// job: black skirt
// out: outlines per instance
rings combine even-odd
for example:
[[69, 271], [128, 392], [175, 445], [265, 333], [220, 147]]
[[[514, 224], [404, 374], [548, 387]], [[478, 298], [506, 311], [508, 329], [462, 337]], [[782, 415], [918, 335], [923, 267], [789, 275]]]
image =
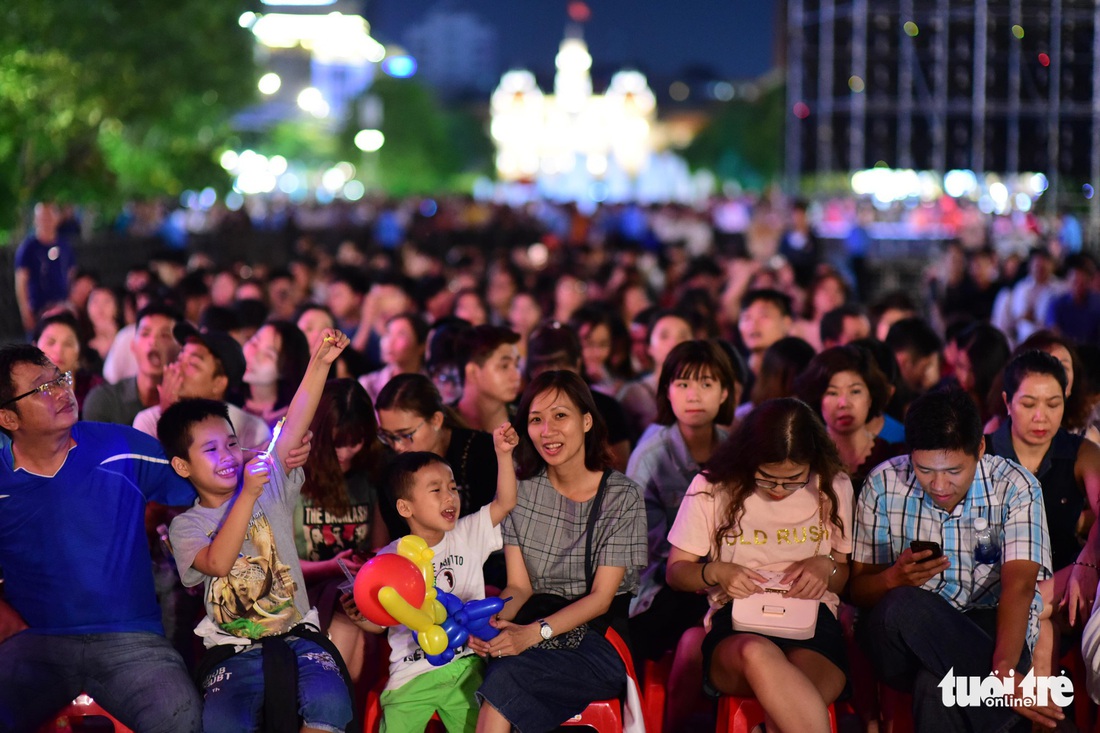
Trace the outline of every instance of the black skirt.
[[[785, 652], [789, 649], [802, 648], [818, 652], [832, 663], [845, 675], [846, 681], [845, 688], [839, 699], [843, 699], [849, 695], [848, 666], [845, 642], [840, 624], [837, 618], [824, 603], [819, 603], [817, 622], [814, 637], [802, 640], [784, 638], [761, 634], [756, 634], [772, 642]], [[754, 633], [733, 630], [731, 608], [727, 605], [715, 612], [711, 620], [711, 629], [706, 635], [702, 644], [704, 679], [704, 691], [715, 698], [721, 695], [710, 681], [710, 673], [712, 655], [720, 642], [732, 635]]]

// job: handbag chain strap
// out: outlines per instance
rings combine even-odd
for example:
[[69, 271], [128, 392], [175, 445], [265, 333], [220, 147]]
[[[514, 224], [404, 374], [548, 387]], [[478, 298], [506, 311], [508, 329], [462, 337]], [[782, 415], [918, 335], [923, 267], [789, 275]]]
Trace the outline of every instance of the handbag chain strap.
[[825, 501], [824, 496], [819, 487], [819, 536], [815, 548], [814, 557], [819, 554], [822, 541], [825, 531], [824, 527], [825, 521]]

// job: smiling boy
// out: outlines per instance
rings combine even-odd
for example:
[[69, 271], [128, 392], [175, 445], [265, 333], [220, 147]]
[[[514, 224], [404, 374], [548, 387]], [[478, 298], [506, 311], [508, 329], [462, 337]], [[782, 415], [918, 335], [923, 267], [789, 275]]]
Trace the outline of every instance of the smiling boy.
[[[428, 452], [408, 452], [397, 455], [390, 469], [389, 486], [400, 515], [405, 518], [413, 534], [425, 540], [434, 553], [435, 587], [466, 602], [485, 598], [485, 582], [482, 567], [489, 554], [503, 546], [500, 523], [516, 505], [517, 483], [511, 452], [518, 443], [517, 433], [507, 421], [493, 432], [498, 466], [497, 492], [493, 500], [476, 513], [460, 518], [460, 498], [450, 466], [436, 454]], [[383, 715], [379, 733], [411, 733], [422, 730], [436, 712], [449, 731], [474, 731], [479, 708], [474, 694], [482, 682], [483, 662], [467, 648], [459, 652], [454, 660], [441, 667], [432, 667], [406, 625], [389, 628], [390, 675], [380, 699]], [[348, 596], [343, 604], [350, 618], [364, 629], [377, 634], [387, 630], [365, 619]], [[395, 552], [396, 540], [380, 552]]]
[[289, 407], [285, 424], [270, 453], [260, 453], [246, 463], [224, 403], [202, 399], [183, 399], [165, 410], [158, 425], [158, 435], [176, 473], [190, 480], [200, 497], [194, 506], [171, 522], [170, 538], [181, 579], [186, 586], [203, 585], [207, 615], [195, 630], [209, 650], [198, 673], [204, 696], [204, 731], [252, 730], [261, 714], [266, 720], [301, 718], [303, 731], [343, 731], [353, 715], [338, 653], [318, 631], [317, 610], [310, 608], [294, 541], [292, 517], [304, 478], [302, 470], [285, 471], [290, 446], [298, 444], [312, 420], [330, 366], [349, 342], [345, 335], [329, 330], [316, 346], [306, 373]]

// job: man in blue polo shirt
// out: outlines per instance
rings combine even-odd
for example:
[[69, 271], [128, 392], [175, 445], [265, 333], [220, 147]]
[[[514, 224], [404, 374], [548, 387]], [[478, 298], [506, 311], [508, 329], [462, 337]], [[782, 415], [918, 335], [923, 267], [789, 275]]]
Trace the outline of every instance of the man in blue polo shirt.
[[[1043, 603], [1036, 582], [1051, 576], [1051, 549], [1039, 483], [1029, 472], [1009, 460], [985, 454], [978, 406], [960, 388], [925, 393], [910, 405], [904, 424], [910, 453], [881, 464], [867, 478], [856, 504], [851, 599], [867, 610], [858, 628], [859, 641], [875, 666], [880, 679], [894, 687], [911, 691], [917, 731], [1000, 731], [1031, 727], [1032, 721], [1048, 727], [1065, 717], [1057, 705], [1035, 703], [1032, 707], [948, 704], [953, 688], [948, 676], [985, 679], [993, 674], [1016, 685], [1029, 669]], [[911, 548], [912, 541], [935, 542], [943, 551]], [[992, 546], [981, 542], [977, 534], [984, 526], [991, 530]]]
[[147, 499], [174, 506], [194, 501], [193, 488], [175, 475], [156, 440], [129, 427], [79, 422], [70, 374], [65, 376], [34, 346], [18, 345], [0, 348], [0, 426], [12, 442], [0, 448], [0, 565], [3, 569], [5, 594], [0, 603], [0, 730], [27, 731], [35, 728], [83, 691], [127, 726], [136, 731], [199, 731], [202, 705], [181, 658], [164, 639], [152, 577], [150, 554], [143, 524]]
[[17, 249], [15, 257], [15, 293], [24, 329], [28, 334], [33, 331], [37, 318], [46, 307], [63, 302], [68, 298], [70, 285], [75, 264], [75, 255], [70, 245], [59, 231], [61, 220], [59, 209], [55, 203], [43, 201], [34, 207], [34, 233], [28, 236]]

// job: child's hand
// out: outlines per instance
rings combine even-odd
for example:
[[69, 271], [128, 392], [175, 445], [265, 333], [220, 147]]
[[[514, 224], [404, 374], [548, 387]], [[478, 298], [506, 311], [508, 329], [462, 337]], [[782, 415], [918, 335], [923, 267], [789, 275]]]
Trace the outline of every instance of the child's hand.
[[269, 457], [265, 454], [261, 453], [248, 462], [244, 468], [244, 476], [242, 488], [242, 493], [253, 498], [258, 498], [263, 492], [263, 486], [269, 481], [270, 468]]
[[511, 454], [514, 449], [518, 444], [518, 434], [510, 422], [506, 422], [501, 425], [493, 432], [494, 446], [497, 452], [501, 454]]
[[343, 593], [340, 598], [341, 605], [349, 619], [357, 623], [365, 621], [365, 617], [363, 617], [358, 608], [351, 593]]
[[361, 614], [357, 606], [351, 593], [344, 593], [340, 598], [341, 605], [349, 620], [361, 629], [371, 633], [380, 634], [386, 632], [386, 628], [375, 624]]
[[322, 333], [315, 353], [315, 357], [320, 363], [331, 365], [350, 343], [348, 337], [340, 331], [335, 329], [325, 329]]

